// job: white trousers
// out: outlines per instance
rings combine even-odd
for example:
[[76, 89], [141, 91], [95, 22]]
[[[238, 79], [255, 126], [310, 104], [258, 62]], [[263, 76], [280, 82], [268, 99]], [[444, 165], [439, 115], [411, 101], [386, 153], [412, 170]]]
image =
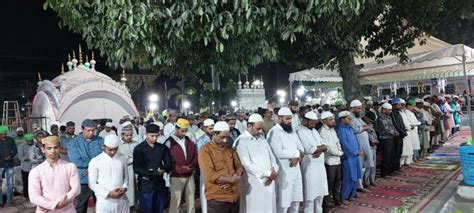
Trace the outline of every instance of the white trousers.
[[290, 207], [289, 208], [285, 208], [279, 207], [278, 213], [297, 213], [299, 212], [299, 208], [300, 202], [294, 202], [296, 201], [292, 202]]
[[205, 196], [205, 192], [204, 179], [201, 173], [200, 180], [200, 196], [201, 212], [203, 213], [207, 213], [207, 201]]
[[413, 156], [411, 155], [409, 156], [401, 156], [400, 161], [400, 166], [406, 165], [410, 165], [413, 161], [412, 158]]
[[309, 200], [305, 201], [304, 206], [304, 213], [322, 213], [323, 211], [322, 205], [324, 196], [319, 196], [315, 198], [317, 199], [311, 200]]

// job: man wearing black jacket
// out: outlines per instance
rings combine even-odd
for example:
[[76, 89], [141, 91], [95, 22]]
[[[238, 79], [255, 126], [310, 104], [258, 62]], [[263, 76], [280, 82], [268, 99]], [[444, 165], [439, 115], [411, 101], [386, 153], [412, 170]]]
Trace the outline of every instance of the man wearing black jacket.
[[160, 128], [154, 124], [146, 126], [146, 139], [134, 148], [133, 155], [134, 159], [133, 164], [134, 171], [138, 176], [137, 183], [139, 194], [139, 201], [142, 212], [147, 213], [155, 212], [160, 213], [164, 212], [164, 209], [167, 203], [167, 192], [163, 176], [164, 172], [171, 172], [171, 158], [169, 150], [165, 145], [156, 142], [160, 134], [159, 135]]
[[408, 135], [407, 134], [405, 124], [404, 124], [402, 116], [400, 114], [400, 110], [402, 109], [401, 100], [398, 98], [394, 98], [391, 102], [393, 106], [393, 111], [391, 115], [395, 128], [399, 134], [398, 136], [394, 137], [394, 149], [396, 154], [391, 156], [395, 157], [393, 158], [391, 162], [392, 162], [392, 171], [399, 171], [400, 169], [400, 159], [402, 154], [403, 148], [403, 138]]

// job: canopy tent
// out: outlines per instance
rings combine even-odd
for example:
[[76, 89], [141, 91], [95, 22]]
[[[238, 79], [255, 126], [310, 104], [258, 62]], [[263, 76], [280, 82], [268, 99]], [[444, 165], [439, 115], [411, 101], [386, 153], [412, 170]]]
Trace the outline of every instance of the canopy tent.
[[[445, 78], [460, 77], [474, 75], [474, 49], [461, 44], [457, 44], [442, 48], [421, 53], [411, 54], [409, 55], [410, 61], [404, 64], [398, 63], [398, 58], [393, 58], [386, 60], [381, 64], [375, 62], [365, 63], [359, 74], [362, 84], [371, 84], [392, 82], [399, 81], [409, 81], [430, 79], [439, 78]], [[464, 71], [464, 65], [466, 69], [466, 74]], [[462, 63], [464, 59], [466, 63]]]
[[[474, 75], [474, 49], [462, 44], [457, 44], [444, 47], [423, 52], [410, 54], [408, 56], [410, 61], [401, 65], [396, 57], [385, 59], [383, 64], [375, 61], [364, 63], [364, 67], [360, 70], [359, 75], [362, 84], [372, 84], [403, 81], [423, 80], [437, 78], [464, 77], [466, 88], [471, 95], [471, 89], [468, 80], [468, 76]], [[468, 104], [469, 116], [471, 112], [471, 105], [470, 96], [468, 96]], [[474, 130], [472, 122], [470, 115], [471, 132], [474, 136]], [[306, 81], [315, 81], [311, 78], [307, 78]], [[293, 81], [290, 78], [290, 89]], [[316, 74], [321, 71], [313, 70]], [[301, 75], [298, 76], [310, 76], [309, 74]]]
[[303, 81], [324, 82], [342, 82], [342, 79], [337, 71], [330, 70], [320, 69], [311, 68], [311, 69], [301, 71], [293, 73], [290, 74], [289, 79], [290, 82], [295, 81]]

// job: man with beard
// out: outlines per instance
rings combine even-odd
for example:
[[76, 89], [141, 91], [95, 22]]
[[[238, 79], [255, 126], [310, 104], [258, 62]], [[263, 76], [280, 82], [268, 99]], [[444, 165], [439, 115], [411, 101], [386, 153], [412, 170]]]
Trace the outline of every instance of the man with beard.
[[[350, 104], [351, 117], [352, 123], [351, 121], [351, 126], [358, 140], [359, 145], [364, 154], [359, 156], [361, 165], [360, 166], [363, 173], [363, 177], [370, 176], [370, 172], [375, 166], [370, 146], [368, 131], [370, 129], [368, 125], [363, 121], [361, 115], [362, 107], [362, 103], [358, 100], [353, 100]], [[371, 183], [363, 183], [363, 180], [359, 180], [359, 190], [364, 192], [368, 192], [368, 190], [362, 187], [369, 185]]]
[[390, 171], [399, 171], [400, 169], [400, 159], [402, 155], [403, 147], [403, 140], [407, 135], [407, 127], [406, 127], [401, 114], [402, 107], [401, 100], [398, 98], [393, 98], [391, 102], [393, 107], [393, 112], [392, 110], [391, 116], [393, 123], [394, 126], [398, 133], [398, 136], [394, 136], [393, 141], [394, 139], [394, 145], [393, 149], [395, 153], [395, 154], [392, 155], [393, 159], [391, 160], [392, 164], [392, 170]]
[[409, 165], [412, 163], [413, 149], [413, 144], [411, 138], [411, 132], [413, 128], [408, 118], [408, 111], [406, 108], [406, 102], [404, 99], [400, 99], [401, 105], [402, 105], [402, 109], [400, 110], [400, 114], [404, 123], [407, 132], [407, 136], [403, 138], [402, 154], [400, 160], [400, 165], [402, 166]]
[[322, 112], [321, 118], [323, 125], [320, 130], [320, 134], [322, 139], [325, 143], [327, 150], [324, 155], [325, 159], [325, 165], [327, 174], [328, 190], [329, 195], [324, 197], [323, 205], [323, 209], [327, 212], [330, 207], [330, 201], [331, 197], [333, 198], [335, 207], [341, 206], [341, 195], [340, 191], [341, 183], [341, 169], [340, 165], [341, 163], [340, 158], [344, 153], [340, 144], [340, 142], [335, 129], [336, 125], [335, 123], [334, 116], [331, 112]]
[[209, 213], [239, 213], [239, 190], [238, 186], [243, 172], [242, 166], [235, 150], [227, 146], [227, 141], [230, 137], [228, 123], [220, 121], [215, 124], [214, 129], [215, 133], [212, 137], [211, 141], [203, 146], [198, 155], [199, 163], [205, 182], [206, 192], [205, 190]]
[[283, 107], [278, 111], [279, 123], [270, 130], [268, 138], [270, 145], [279, 164], [281, 175], [277, 180], [278, 188], [277, 196], [278, 200], [277, 202], [278, 212], [298, 212], [299, 208], [299, 204], [303, 199], [302, 176], [299, 163], [304, 154], [304, 149], [297, 135], [292, 127], [293, 112], [288, 107]]
[[237, 114], [236, 127], [240, 132], [244, 132], [247, 128], [247, 121], [245, 119], [245, 114], [241, 111], [237, 111]]
[[393, 166], [395, 157], [397, 153], [394, 147], [394, 138], [399, 137], [399, 133], [396, 129], [392, 120], [390, 116], [392, 112], [392, 106], [388, 103], [384, 103], [382, 106], [382, 112], [377, 119], [374, 126], [375, 131], [377, 132], [378, 138], [380, 141], [382, 153], [381, 173], [381, 177], [384, 178], [388, 175], [392, 174], [395, 171]]
[[276, 205], [275, 186], [274, 182], [278, 175], [279, 168], [277, 164], [276, 159], [266, 139], [262, 134], [263, 126], [263, 118], [258, 114], [252, 114], [249, 118], [247, 130], [235, 141], [234, 145], [242, 165], [246, 169], [242, 177], [242, 184], [240, 188], [240, 208], [241, 212], [255, 213], [264, 212], [276, 212]]
[[317, 114], [313, 111], [309, 111], [303, 116], [302, 124], [297, 131], [297, 133], [301, 141], [305, 154], [302, 160], [301, 164], [303, 176], [304, 194], [304, 213], [323, 212], [322, 205], [324, 196], [328, 195], [328, 187], [326, 174], [326, 170], [324, 166], [324, 159], [325, 161], [324, 153], [327, 149], [315, 127], [318, 122]]
[[75, 132], [75, 123], [71, 121], [70, 121], [66, 123], [66, 130], [65, 134], [61, 135], [60, 140], [60, 156], [62, 160], [69, 161], [68, 156], [68, 148], [67, 150], [68, 143], [76, 137]]
[[59, 137], [59, 126], [56, 124], [54, 124], [50, 126], [50, 129], [51, 135]]
[[136, 201], [136, 184], [135, 173], [133, 169], [133, 151], [135, 147], [140, 143], [134, 140], [133, 139], [133, 127], [129, 125], [130, 126], [123, 127], [121, 131], [121, 139], [120, 144], [118, 148], [118, 153], [122, 154], [126, 159], [127, 168], [129, 177], [127, 190], [126, 195], [129, 201], [129, 205], [132, 211], [134, 209]]
[[24, 137], [24, 129], [22, 127], [18, 127], [16, 130], [16, 134], [15, 134], [11, 137], [14, 139], [17, 146], [24, 143], [25, 141], [26, 143], [26, 141]]
[[[196, 148], [198, 152], [201, 148], [211, 140], [213, 133], [214, 124], [214, 120], [210, 119], [206, 119], [205, 121], [204, 119], [202, 130], [206, 133], [199, 138], [198, 139], [196, 143]], [[199, 183], [200, 196], [201, 212], [203, 213], [207, 213], [207, 201], [205, 195], [204, 177], [200, 173], [200, 185]], [[198, 175], [200, 172], [200, 170], [198, 170]]]
[[168, 120], [168, 121], [164, 127], [163, 133], [165, 140], [169, 138], [170, 136], [174, 134], [175, 129], [175, 125], [178, 118], [178, 115], [176, 110], [169, 110], [168, 115], [169, 115]]
[[234, 114], [230, 114], [226, 116], [226, 121], [229, 126], [230, 130], [230, 134], [231, 140], [228, 141], [229, 148], [230, 147], [232, 147], [235, 140], [239, 137], [241, 133], [236, 127], [236, 117]]
[[356, 193], [358, 185], [358, 180], [362, 178], [362, 173], [360, 164], [359, 160], [359, 156], [363, 155], [362, 149], [359, 145], [357, 138], [351, 126], [352, 121], [351, 120], [352, 117], [350, 112], [344, 111], [339, 113], [339, 118], [341, 121], [337, 133], [340, 140], [341, 144], [344, 154], [341, 159], [342, 161], [342, 189], [341, 195], [344, 204], [349, 204], [348, 200], [349, 201], [356, 198]]
[[288, 104], [288, 106], [290, 109], [292, 113], [292, 128], [295, 130], [299, 127], [301, 123], [300, 118], [298, 111], [298, 102], [294, 100], [291, 100]]
[[407, 100], [407, 105], [405, 113], [408, 119], [411, 129], [408, 131], [409, 139], [412, 145], [412, 152], [413, 152], [412, 156], [408, 156], [408, 159], [410, 159], [410, 162], [417, 161], [419, 157], [419, 153], [421, 148], [420, 144], [420, 140], [418, 132], [418, 129], [421, 124], [421, 122], [419, 121], [414, 113], [416, 103], [416, 99], [411, 98]]

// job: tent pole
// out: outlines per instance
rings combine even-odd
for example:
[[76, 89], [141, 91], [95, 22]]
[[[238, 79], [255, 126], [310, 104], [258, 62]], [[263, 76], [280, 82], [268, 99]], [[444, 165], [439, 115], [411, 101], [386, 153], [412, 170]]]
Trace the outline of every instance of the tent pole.
[[289, 89], [290, 93], [290, 101], [293, 100], [293, 88], [292, 90], [293, 82], [295, 81], [290, 81], [290, 85]]
[[474, 136], [474, 128], [473, 121], [471, 113], [471, 88], [469, 84], [467, 72], [466, 67], [466, 57], [464, 53], [462, 56], [462, 62], [464, 74], [466, 87], [467, 92], [467, 96], [466, 96], [468, 104], [468, 110], [467, 110], [469, 118], [469, 124], [471, 133], [471, 137]]

